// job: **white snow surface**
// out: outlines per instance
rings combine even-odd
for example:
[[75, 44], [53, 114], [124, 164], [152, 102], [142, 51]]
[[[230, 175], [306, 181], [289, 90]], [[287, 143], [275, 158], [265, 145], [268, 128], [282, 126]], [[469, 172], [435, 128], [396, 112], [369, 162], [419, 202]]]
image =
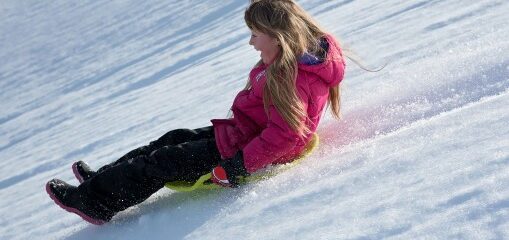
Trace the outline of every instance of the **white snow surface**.
[[0, 6], [0, 208], [0, 239], [509, 239], [509, 14], [509, 0], [439, 0], [407, 1], [333, 0], [302, 0], [298, 2], [347, 47], [361, 57], [368, 66], [374, 67], [389, 63], [385, 69], [376, 73], [365, 72], [349, 60], [343, 85], [342, 120], [336, 121], [327, 113], [320, 126], [321, 146], [300, 165], [268, 179], [233, 189], [179, 193], [164, 188], [145, 202], [118, 214], [111, 223], [101, 226], [92, 225], [56, 206], [44, 190], [45, 182], [56, 177], [77, 185], [70, 167], [73, 162], [82, 159], [97, 168], [175, 128], [196, 128], [210, 125], [209, 119], [225, 117], [235, 95], [245, 84], [250, 69], [260, 56], [248, 43], [250, 34], [242, 19], [248, 1], [241, 0], [67, 1], [3, 0]]

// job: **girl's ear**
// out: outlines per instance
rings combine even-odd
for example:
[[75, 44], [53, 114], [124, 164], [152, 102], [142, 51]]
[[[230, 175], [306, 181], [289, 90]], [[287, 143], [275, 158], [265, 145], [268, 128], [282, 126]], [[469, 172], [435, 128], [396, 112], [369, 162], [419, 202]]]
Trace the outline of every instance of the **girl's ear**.
[[274, 44], [278, 45], [276, 46], [281, 46], [280, 41], [276, 38], [274, 38]]

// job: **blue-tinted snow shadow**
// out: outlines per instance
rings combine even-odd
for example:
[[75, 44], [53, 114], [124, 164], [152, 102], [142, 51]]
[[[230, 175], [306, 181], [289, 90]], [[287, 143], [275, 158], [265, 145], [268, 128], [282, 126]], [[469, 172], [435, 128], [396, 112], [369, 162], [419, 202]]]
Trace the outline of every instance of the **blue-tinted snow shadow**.
[[503, 233], [499, 231], [509, 219], [507, 215], [502, 213], [509, 209], [509, 199], [501, 199], [488, 204], [483, 204], [478, 200], [483, 198], [483, 195], [487, 194], [484, 189], [473, 189], [471, 191], [453, 194], [447, 200], [442, 203], [438, 204], [433, 208], [429, 210], [428, 215], [435, 214], [439, 214], [456, 207], [461, 208], [461, 205], [470, 204], [468, 211], [460, 213], [463, 217], [456, 219], [450, 219], [451, 222], [455, 221], [459, 221], [461, 222], [466, 220], [471, 221], [481, 221], [481, 219], [487, 219], [487, 224], [496, 236], [500, 236], [493, 239], [503, 239]]
[[[224, 6], [202, 17], [199, 22], [195, 23], [167, 36], [156, 42], [152, 45], [162, 45], [147, 53], [139, 56], [131, 60], [102, 72], [95, 76], [78, 80], [68, 84], [69, 85], [63, 87], [61, 91], [65, 94], [70, 92], [77, 91], [85, 87], [87, 87], [102, 81], [123, 70], [133, 66], [152, 57], [175, 47], [176, 44], [180, 42], [187, 41], [195, 35], [201, 35], [206, 33], [210, 27], [212, 23], [219, 22], [222, 18], [229, 17], [228, 13], [237, 12], [236, 10], [246, 5], [245, 2], [237, 1], [233, 1], [232, 3]], [[170, 66], [169, 69], [177, 69], [195, 61], [207, 55], [225, 47], [223, 43], [221, 46], [208, 51], [198, 53], [183, 61], [176, 62], [174, 66]], [[153, 27], [133, 36], [142, 36], [156, 32], [163, 32], [172, 27], [167, 22], [159, 20]], [[157, 82], [162, 79], [160, 77], [156, 82], [154, 77], [150, 77], [148, 82], [152, 84]], [[167, 73], [172, 72], [166, 69], [161, 72]], [[100, 38], [97, 42], [103, 42]], [[161, 73], [157, 73], [154, 75], [161, 75]], [[172, 16], [167, 16], [171, 19]], [[146, 80], [141, 80], [146, 82]]]
[[353, 239], [357, 240], [378, 239], [385, 239], [390, 237], [394, 237], [402, 234], [412, 229], [412, 225], [403, 223], [398, 226], [394, 226], [389, 228], [379, 229], [376, 233], [356, 238]]
[[449, 209], [455, 206], [464, 204], [465, 203], [473, 199], [477, 198], [485, 192], [476, 188], [475, 190], [464, 193], [461, 193], [453, 196], [444, 203], [437, 205], [437, 206], [440, 210], [445, 209]]
[[[344, 0], [336, 3], [332, 3], [324, 8], [317, 11], [314, 11], [313, 7], [310, 6], [310, 12], [312, 12], [314, 16], [315, 15], [319, 15], [323, 13], [331, 11], [337, 8], [342, 7], [350, 3], [354, 2], [354, 0]], [[332, 1], [326, 0], [318, 3], [314, 2], [313, 3], [314, 8], [318, 7], [317, 6], [321, 8], [324, 4], [330, 3]], [[309, 6], [304, 6], [305, 8]]]
[[83, 229], [74, 233], [66, 238], [70, 240], [107, 239], [121, 239], [125, 240], [152, 239], [182, 239], [211, 219], [217, 216], [222, 209], [231, 205], [243, 190], [239, 189], [218, 189], [220, 190], [201, 191], [197, 191], [189, 193], [181, 193], [175, 192], [163, 194], [155, 199], [141, 204], [134, 208], [118, 214], [111, 222], [101, 226], [89, 225]]
[[360, 26], [354, 29], [348, 33], [346, 34], [351, 34], [360, 32], [368, 28], [385, 22], [395, 17], [399, 16], [403, 14], [412, 14], [412, 10], [413, 11], [436, 3], [440, 1], [422, 1], [415, 3], [403, 9], [397, 11], [393, 13], [388, 14], [376, 19], [373, 21]]
[[440, 29], [447, 26], [452, 25], [465, 19], [473, 17], [478, 16], [480, 12], [490, 11], [490, 10], [499, 6], [503, 4], [501, 3], [488, 3], [485, 5], [481, 5], [478, 9], [464, 13], [461, 14], [456, 16], [451, 16], [446, 20], [441, 21], [433, 23], [424, 28], [424, 31], [427, 32]]
[[[0, 180], [0, 190], [7, 188], [20, 183], [36, 175], [57, 169], [67, 164], [70, 168], [71, 163], [89, 154], [99, 148], [114, 142], [119, 142], [127, 133], [132, 132], [144, 127], [146, 123], [139, 123], [130, 127], [111, 135], [105, 136], [95, 141], [89, 143], [80, 148], [70, 151], [60, 158], [56, 158], [53, 160], [31, 165], [29, 168], [25, 168], [23, 172]], [[159, 117], [155, 116], [146, 122], [152, 122]], [[0, 152], [4, 149], [0, 148]]]
[[[238, 10], [247, 5], [245, 1], [233, 1], [233, 2], [218, 9], [202, 17], [200, 21], [161, 38], [152, 45], [156, 46], [160, 46], [147, 53], [143, 54], [98, 73], [91, 76], [76, 80], [64, 85], [59, 89], [59, 93], [64, 95], [90, 87], [107, 79], [122, 71], [175, 47], [176, 43], [186, 41], [194, 35], [201, 35], [206, 34], [211, 24], [219, 22], [225, 18], [231, 18], [233, 14], [239, 14]], [[230, 39], [224, 44], [206, 51], [200, 52], [182, 61], [177, 62], [150, 77], [134, 83], [129, 87], [100, 100], [108, 100], [134, 90], [154, 84], [164, 79], [169, 75], [177, 73], [180, 70], [186, 69], [190, 63], [196, 63], [197, 61], [230, 45], [247, 37], [238, 35], [235, 39]], [[52, 98], [46, 97], [41, 97], [32, 100], [19, 107], [19, 110], [0, 116], [0, 125], [13, 120], [28, 112], [44, 106]], [[167, 17], [159, 21], [154, 25], [141, 32], [133, 33], [131, 37], [125, 38], [125, 42], [143, 36], [150, 36], [155, 33], [166, 32], [171, 25], [172, 14]], [[99, 36], [95, 41], [82, 45], [80, 51], [84, 51], [98, 43], [109, 42], [108, 34]], [[46, 72], [51, 67], [57, 66], [56, 62], [63, 61], [56, 59], [54, 64], [35, 70], [40, 72], [43, 68]], [[9, 84], [20, 84], [19, 81], [13, 81]], [[97, 104], [97, 101], [85, 107]]]

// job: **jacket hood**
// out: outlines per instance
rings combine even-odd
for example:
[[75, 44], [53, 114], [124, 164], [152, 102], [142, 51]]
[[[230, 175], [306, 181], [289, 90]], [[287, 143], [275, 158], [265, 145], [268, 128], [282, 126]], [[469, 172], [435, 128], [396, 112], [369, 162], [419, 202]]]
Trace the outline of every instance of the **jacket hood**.
[[327, 34], [323, 37], [327, 44], [322, 44], [322, 46], [326, 51], [327, 53], [323, 62], [317, 64], [313, 64], [299, 63], [297, 67], [301, 70], [315, 74], [319, 76], [323, 82], [327, 84], [327, 86], [332, 87], [337, 86], [342, 80], [344, 75], [344, 71], [345, 65], [341, 48], [336, 40], [332, 35]]

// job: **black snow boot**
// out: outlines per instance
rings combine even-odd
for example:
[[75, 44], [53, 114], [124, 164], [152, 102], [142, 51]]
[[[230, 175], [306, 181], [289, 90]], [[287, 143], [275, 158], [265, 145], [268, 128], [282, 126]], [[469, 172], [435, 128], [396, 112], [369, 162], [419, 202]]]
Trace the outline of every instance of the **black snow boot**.
[[65, 210], [76, 214], [83, 218], [86, 221], [96, 225], [101, 225], [110, 221], [115, 214], [114, 212], [96, 201], [92, 201], [87, 195], [79, 192], [78, 188], [58, 179], [53, 179], [46, 184], [46, 190], [50, 197], [58, 205]]
[[96, 173], [96, 172], [91, 169], [86, 163], [82, 161], [77, 161], [79, 162], [75, 162], [72, 166], [73, 173], [80, 183], [82, 183], [97, 174]]

